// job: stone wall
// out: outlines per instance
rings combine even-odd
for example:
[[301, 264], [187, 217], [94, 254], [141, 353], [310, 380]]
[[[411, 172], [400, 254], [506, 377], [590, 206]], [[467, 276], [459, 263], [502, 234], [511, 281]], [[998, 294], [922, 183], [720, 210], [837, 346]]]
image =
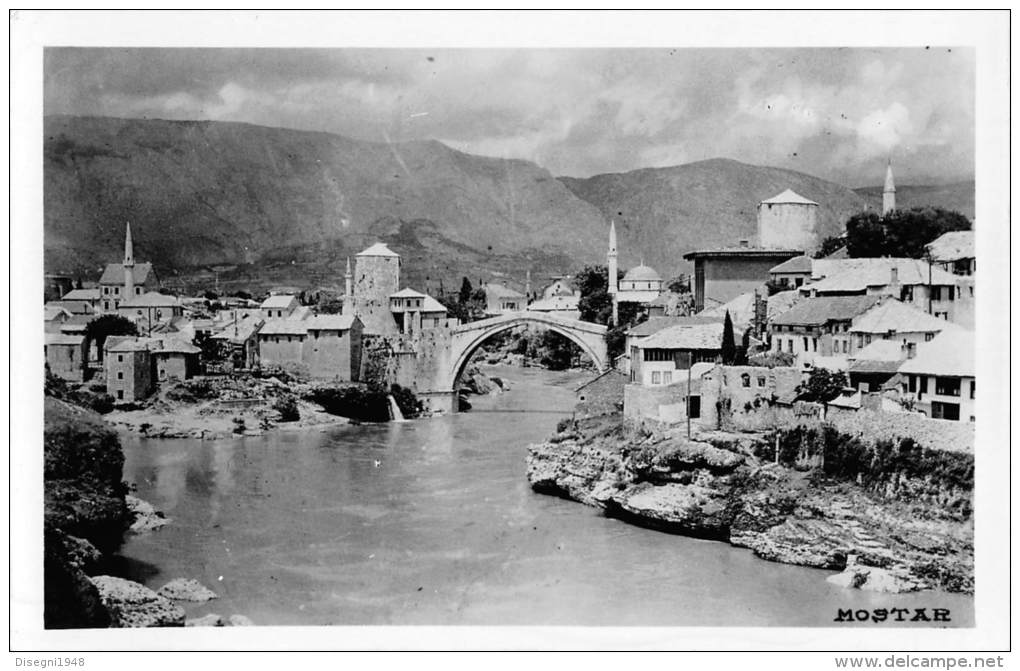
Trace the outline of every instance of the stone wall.
[[[638, 384], [625, 384], [624, 389], [624, 413], [626, 417], [638, 419], [653, 419], [668, 422], [678, 422], [686, 419], [686, 396], [687, 386], [686, 381], [678, 384], [651, 387]], [[697, 387], [692, 387], [692, 395], [697, 395]]]
[[803, 377], [802, 371], [794, 367], [728, 366], [718, 365], [702, 375], [701, 394], [701, 425], [709, 428], [742, 431], [762, 430], [775, 427], [777, 422], [789, 421], [793, 412], [775, 405], [774, 400], [792, 398]]
[[973, 453], [975, 442], [975, 426], [972, 422], [931, 419], [918, 414], [906, 413], [898, 413], [864, 410], [857, 411], [828, 407], [825, 414], [825, 421], [841, 432], [872, 441], [902, 437], [910, 437], [923, 447], [946, 451]]
[[577, 390], [576, 394], [578, 401], [576, 415], [580, 418], [592, 417], [620, 412], [624, 406], [624, 390], [628, 378], [623, 372], [613, 369], [601, 375]]

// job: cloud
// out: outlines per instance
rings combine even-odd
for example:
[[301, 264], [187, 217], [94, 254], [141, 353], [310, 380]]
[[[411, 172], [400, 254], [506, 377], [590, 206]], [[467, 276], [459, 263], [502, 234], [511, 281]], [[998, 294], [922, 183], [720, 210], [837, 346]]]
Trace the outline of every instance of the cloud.
[[893, 155], [905, 184], [912, 173], [942, 180], [962, 179], [973, 174], [974, 130], [974, 55], [970, 49], [559, 49], [80, 49], [48, 48], [44, 60], [46, 113], [230, 120], [310, 130], [322, 130], [375, 141], [437, 139], [470, 153], [524, 158], [540, 163], [554, 174], [587, 175], [666, 165], [718, 156], [800, 170], [853, 185], [880, 183], [884, 156]]

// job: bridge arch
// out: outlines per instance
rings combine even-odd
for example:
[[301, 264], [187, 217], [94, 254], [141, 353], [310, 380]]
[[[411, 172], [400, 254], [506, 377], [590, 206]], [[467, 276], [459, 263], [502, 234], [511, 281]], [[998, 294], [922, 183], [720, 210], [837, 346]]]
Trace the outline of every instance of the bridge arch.
[[501, 315], [493, 318], [464, 324], [454, 328], [451, 346], [450, 366], [447, 372], [444, 387], [451, 390], [456, 388], [456, 383], [471, 357], [484, 342], [496, 334], [522, 325], [537, 324], [561, 335], [578, 345], [593, 361], [600, 372], [604, 372], [609, 366], [605, 338], [607, 327], [600, 325], [538, 312], [523, 311]]

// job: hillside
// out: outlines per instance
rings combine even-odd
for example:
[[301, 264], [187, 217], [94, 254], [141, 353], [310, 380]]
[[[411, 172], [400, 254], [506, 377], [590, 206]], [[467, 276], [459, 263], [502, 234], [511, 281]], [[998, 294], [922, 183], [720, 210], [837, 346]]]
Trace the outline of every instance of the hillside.
[[[959, 212], [973, 221], [975, 214], [975, 181], [969, 181], [951, 184], [932, 186], [921, 186], [905, 185], [896, 187], [896, 206], [901, 209], [908, 209], [914, 207], [929, 206], [938, 207]], [[871, 209], [881, 211], [883, 186], [855, 188], [856, 193], [865, 199]]]
[[819, 203], [819, 238], [842, 232], [843, 223], [852, 214], [863, 209], [864, 200], [848, 188], [801, 173], [783, 169], [750, 165], [727, 159], [713, 159], [674, 167], [637, 170], [619, 174], [604, 174], [585, 179], [563, 177], [559, 178], [574, 194], [598, 207], [605, 217], [616, 219], [622, 265], [637, 263], [642, 255], [646, 262], [665, 274], [680, 267], [682, 254], [693, 249], [735, 244], [741, 239], [753, 240], [756, 234], [756, 206], [760, 201], [776, 195], [788, 188]]
[[460, 275], [492, 266], [522, 276], [527, 266], [538, 272], [560, 270], [560, 265], [602, 258], [605, 223], [596, 208], [579, 199], [543, 169], [529, 162], [466, 155], [436, 142], [386, 144], [357, 141], [340, 136], [232, 123], [65, 117], [47, 117], [45, 124], [45, 263], [48, 271], [94, 276], [101, 263], [120, 259], [124, 222], [131, 221], [139, 260], [154, 260], [166, 280], [178, 272], [191, 276], [213, 265], [224, 276], [339, 283], [345, 258], [379, 239], [389, 240], [404, 257], [408, 282], [440, 278], [459, 282]]
[[102, 264], [121, 258], [124, 222], [131, 221], [137, 259], [153, 261], [165, 283], [228, 287], [287, 285], [303, 287], [341, 286], [345, 259], [381, 239], [403, 256], [403, 283], [425, 290], [455, 289], [464, 275], [474, 282], [507, 275], [519, 281], [530, 268], [535, 281], [605, 259], [609, 218], [617, 220], [622, 268], [645, 260], [668, 278], [689, 269], [680, 256], [693, 248], [730, 244], [755, 235], [755, 204], [788, 188], [821, 203], [820, 217], [823, 236], [838, 231], [846, 217], [863, 207], [864, 200], [850, 189], [800, 173], [719, 159], [675, 167], [596, 176], [588, 179], [556, 178], [532, 162], [467, 155], [434, 141], [387, 144], [355, 140], [338, 135], [211, 121], [174, 121], [57, 116], [45, 118], [45, 270], [95, 279]]

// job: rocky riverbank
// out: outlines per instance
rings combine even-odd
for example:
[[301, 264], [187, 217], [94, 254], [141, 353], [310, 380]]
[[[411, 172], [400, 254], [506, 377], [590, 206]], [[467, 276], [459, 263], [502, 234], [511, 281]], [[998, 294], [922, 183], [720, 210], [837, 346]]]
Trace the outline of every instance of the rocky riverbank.
[[[849, 588], [893, 592], [933, 589], [973, 593], [973, 526], [968, 507], [947, 507], [935, 497], [892, 496], [888, 487], [880, 491], [862, 486], [860, 476], [856, 481], [830, 477], [820, 468], [792, 468], [758, 456], [770, 453], [769, 437], [753, 434], [702, 433], [688, 440], [683, 430], [666, 430], [612, 416], [586, 420], [565, 427], [547, 442], [529, 447], [528, 477], [533, 489], [602, 508], [606, 514], [632, 523], [664, 531], [717, 540], [748, 549], [766, 560], [840, 571], [829, 580]], [[897, 486], [911, 492], [911, 484], [900, 474]]]

